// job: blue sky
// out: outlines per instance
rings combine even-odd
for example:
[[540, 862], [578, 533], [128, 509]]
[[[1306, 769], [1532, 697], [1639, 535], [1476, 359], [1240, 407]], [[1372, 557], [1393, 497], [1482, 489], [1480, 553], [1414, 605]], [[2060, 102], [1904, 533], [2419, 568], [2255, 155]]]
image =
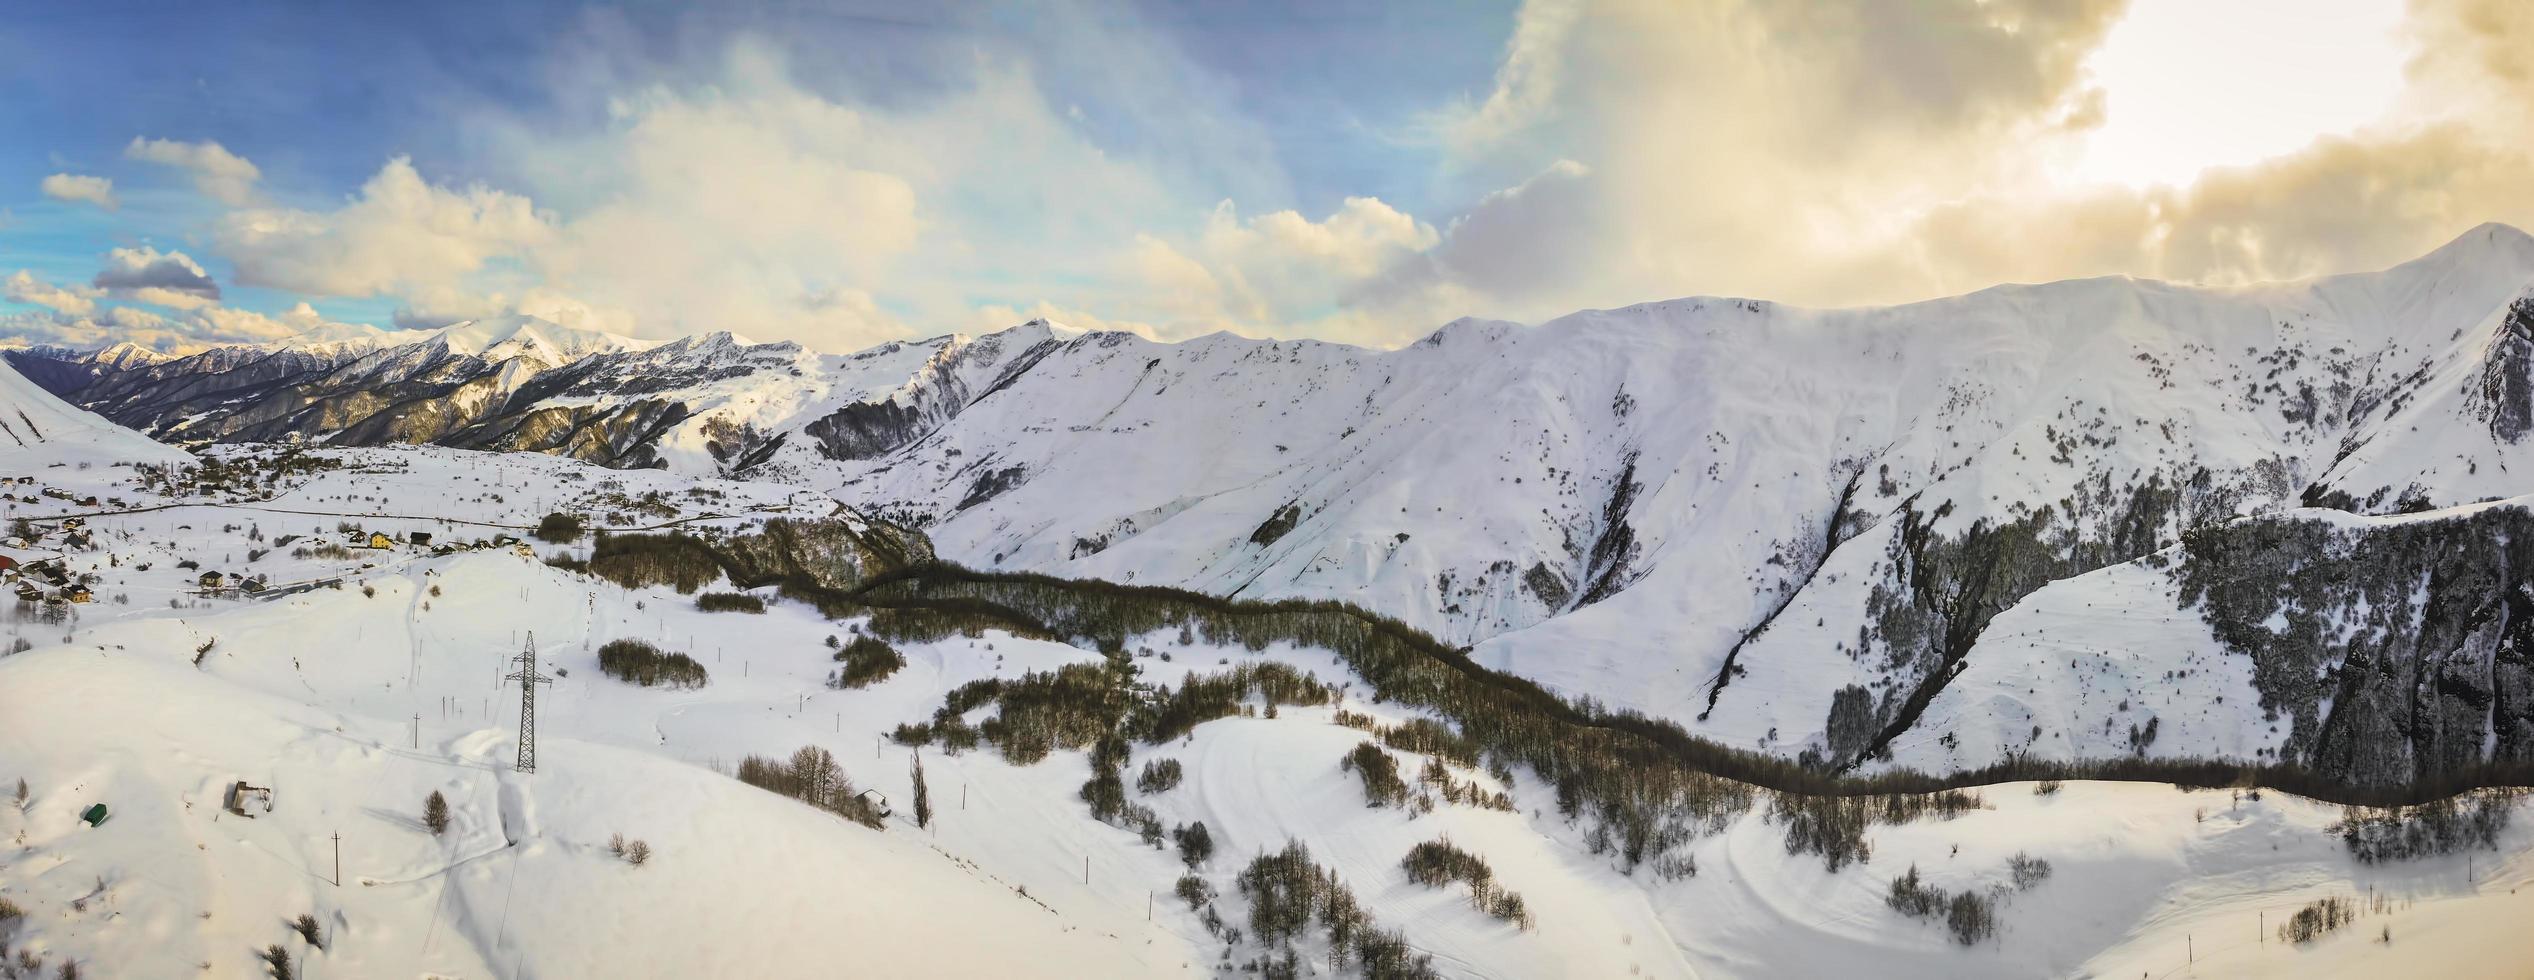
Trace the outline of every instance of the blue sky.
[[[2532, 103], [2504, 66], [2524, 19], [2486, 16], [2486, 0], [2361, 0], [2204, 16], [2176, 0], [1926, 0], [1922, 3], [1569, 0], [1426, 2], [922, 4], [788, 0], [704, 5], [492, 3], [65, 4], [17, 11], [0, 37], [1, 339], [183, 346], [274, 337], [331, 322], [417, 327], [509, 310], [649, 337], [720, 328], [833, 349], [1043, 316], [1176, 338], [1219, 329], [1395, 345], [1461, 314], [1536, 320], [1574, 309], [1710, 292], [1829, 304], [1907, 300], [2006, 281], [2118, 272], [2227, 282], [2397, 261], [2482, 220], [2524, 221], [2533, 197], [2506, 134]], [[2259, 103], [2244, 78], [2313, 71], [2312, 59], [2345, 67], [2299, 105]], [[101, 270], [149, 265], [218, 285], [178, 295], [106, 284]], [[2354, 179], [2403, 191], [2324, 223], [2312, 203]], [[2186, 37], [2230, 56], [2161, 59]]]

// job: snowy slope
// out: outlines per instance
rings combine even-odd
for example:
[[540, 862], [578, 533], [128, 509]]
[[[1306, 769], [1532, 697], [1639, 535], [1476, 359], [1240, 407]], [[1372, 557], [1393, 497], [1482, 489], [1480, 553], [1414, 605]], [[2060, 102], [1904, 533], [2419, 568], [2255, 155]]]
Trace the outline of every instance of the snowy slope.
[[30, 382], [9, 365], [0, 362], [0, 468], [13, 476], [66, 464], [78, 470], [118, 462], [171, 463], [189, 458], [182, 451], [156, 442], [71, 405]]
[[[2534, 238], [2490, 225], [2414, 262], [2382, 272], [2221, 291], [2118, 278], [2011, 287], [1891, 309], [1812, 311], [1738, 300], [1687, 300], [1573, 315], [1535, 327], [1462, 321], [1397, 352], [1215, 336], [1167, 346], [1116, 333], [1076, 338], [907, 449], [855, 467], [837, 494], [860, 507], [923, 521], [944, 554], [973, 564], [1263, 597], [1347, 598], [1477, 648], [1477, 657], [1585, 696], [1683, 721], [1732, 744], [1843, 757], [1874, 748], [1913, 697], [1938, 690], [1964, 650], [1934, 640], [1967, 634], [2038, 586], [2168, 547], [2188, 528], [2343, 495], [2354, 509], [2452, 505], [2504, 494], [2514, 443], [2490, 424], [2490, 392], [2522, 402], [2508, 312], [2534, 282]], [[1912, 584], [1916, 570], [1989, 565], [1960, 557], [2009, 524], [2028, 553], [1960, 623]], [[1833, 700], [1856, 689], [1856, 739], [1830, 737]]]
[[[869, 689], [829, 690], [826, 637], [856, 629], [764, 590], [765, 614], [707, 613], [668, 588], [627, 590], [497, 549], [441, 556], [410, 550], [288, 560], [349, 577], [345, 586], [261, 601], [190, 596], [166, 569], [175, 555], [240, 555], [282, 533], [322, 534], [340, 519], [399, 530], [510, 522], [560, 501], [539, 495], [586, 486], [575, 506], [711, 489], [732, 506], [685, 506], [679, 516], [745, 524], [744, 507], [793, 503], [776, 487], [600, 470], [552, 457], [425, 450], [327, 450], [352, 466], [305, 475], [277, 499], [93, 517], [106, 548], [73, 556], [110, 597], [56, 622], [0, 605], [0, 627], [36, 648], [0, 658], [0, 783], [26, 778], [28, 806], [0, 805], [0, 894], [26, 911], [1, 937], [54, 963], [72, 959], [93, 976], [258, 975], [254, 951], [282, 942], [307, 976], [858, 975], [1170, 976], [1232, 973], [1267, 950], [1252, 939], [1225, 946], [1170, 892], [1181, 861], [1089, 816], [1076, 792], [1089, 765], [1079, 750], [1020, 767], [991, 750], [923, 756], [938, 820], [930, 830], [907, 822], [908, 754], [881, 738], [968, 681], [1100, 659], [1094, 651], [992, 631], [902, 646], [908, 666]], [[2259, 800], [2152, 785], [1995, 786], [1963, 817], [1875, 828], [1870, 861], [1835, 872], [1785, 847], [1783, 828], [1754, 806], [1688, 842], [1694, 876], [1622, 870], [1527, 770], [1503, 785], [1516, 807], [1370, 808], [1338, 759], [1365, 735], [1335, 722], [1338, 707], [1396, 724], [1416, 713], [1349, 693], [1342, 703], [1210, 722], [1170, 745], [1135, 745], [1128, 769], [1166, 757], [1186, 766], [1180, 787], [1134, 797], [1170, 823], [1204, 821], [1218, 854], [1198, 870], [1235, 924], [1249, 907], [1234, 879], [1251, 856], [1299, 840], [1446, 976], [2182, 976], [2191, 954], [2207, 976], [2507, 976], [2534, 880], [2534, 812], [2522, 804], [2498, 851], [2360, 866], [2324, 830], [2338, 809], [2274, 794]], [[884, 791], [901, 812], [874, 832], [725, 776], [741, 754], [782, 755], [805, 743], [831, 749], [857, 785]], [[1481, 855], [1538, 917], [1525, 931], [1473, 910], [1462, 889], [1413, 885], [1398, 867], [1408, 847], [1442, 838]], [[1889, 879], [1912, 865], [1944, 889], [2003, 889], [1998, 936], [1969, 948], [1884, 906]], [[1182, 642], [1171, 630], [1135, 641], [1138, 668], [1163, 683], [1251, 658], [1274, 659], [1362, 690], [1332, 654], [1278, 643], [1259, 651]], [[614, 638], [640, 638], [696, 657], [712, 676], [698, 689], [641, 689], [602, 676], [592, 651]], [[2316, 897], [2373, 893], [2398, 902], [2307, 948], [2255, 941], [2278, 918]], [[497, 679], [531, 632], [552, 687], [539, 692], [539, 772], [512, 772], [518, 694]], [[222, 789], [239, 779], [276, 788], [273, 810], [245, 819], [218, 811]], [[2053, 876], [2024, 891], [2009, 886], [2006, 859], [2020, 852], [2052, 861]], [[421, 798], [437, 789], [451, 801], [452, 828], [437, 838], [419, 824]], [[647, 841], [656, 856], [635, 868], [604, 850], [612, 833]], [[301, 912], [318, 917], [328, 946], [311, 951], [285, 925]], [[115, 815], [92, 830], [74, 814], [99, 801]]]

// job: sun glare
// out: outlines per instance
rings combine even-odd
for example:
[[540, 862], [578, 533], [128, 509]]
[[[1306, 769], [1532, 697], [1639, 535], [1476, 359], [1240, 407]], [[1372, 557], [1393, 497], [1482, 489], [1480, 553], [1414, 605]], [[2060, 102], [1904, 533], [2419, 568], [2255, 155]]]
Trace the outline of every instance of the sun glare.
[[2401, 87], [2404, 51], [2399, 32], [2403, 4], [2396, 0], [2138, 0], [2088, 65], [2106, 94], [2107, 121], [2088, 138], [2069, 175], [2081, 182], [2107, 181], [2135, 185], [2187, 183], [2204, 168], [2247, 164], [2295, 150], [2322, 135], [2347, 132], [2382, 119]]

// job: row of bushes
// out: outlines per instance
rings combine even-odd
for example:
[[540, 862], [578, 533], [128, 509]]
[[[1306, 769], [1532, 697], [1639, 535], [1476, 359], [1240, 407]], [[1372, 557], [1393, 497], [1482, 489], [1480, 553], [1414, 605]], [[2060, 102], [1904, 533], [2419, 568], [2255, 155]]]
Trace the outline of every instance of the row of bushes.
[[884, 680], [906, 665], [904, 656], [885, 641], [867, 635], [857, 636], [834, 654], [832, 659], [843, 665], [831, 674], [828, 683], [832, 689], [860, 689]]
[[752, 755], [742, 758], [735, 775], [742, 782], [819, 807], [876, 830], [883, 828], [883, 817], [877, 805], [860, 794], [835, 758], [825, 749], [814, 746], [803, 746], [786, 761]]
[[739, 612], [762, 615], [766, 608], [762, 599], [756, 596], [738, 592], [708, 592], [698, 596], [696, 603], [699, 610], [706, 612]]
[[1480, 856], [1452, 845], [1447, 838], [1416, 844], [1403, 859], [1402, 866], [1412, 882], [1430, 887], [1440, 887], [1455, 881], [1467, 884], [1473, 907], [1527, 931], [1535, 923], [1520, 895], [1495, 883], [1491, 869]]
[[[745, 587], [780, 582], [786, 595], [814, 602], [830, 616], [867, 614], [881, 636], [925, 640], [992, 630], [1089, 646], [1119, 657], [1131, 638], [1169, 629], [1199, 633], [1207, 643], [1263, 650], [1276, 642], [1329, 650], [1372, 687], [1373, 696], [1431, 710], [1449, 720], [1490, 769], [1526, 766], [1557, 788], [1561, 813], [1594, 823], [1589, 838], [1633, 867], [1751, 808], [1764, 786], [1778, 798], [1777, 813], [1807, 815], [1786, 822], [1805, 849], [1863, 859], [1863, 829], [1887, 815], [1926, 812], [1908, 799], [1945, 789], [2007, 781], [2072, 778], [2170, 782], [2189, 787], [2266, 786], [2347, 802], [2401, 802], [2450, 793], [2474, 781], [2522, 781], [2532, 773], [2500, 768], [2455, 775], [2456, 785], [2354, 788], [2303, 770], [2208, 760], [2119, 758], [2081, 764], [2020, 758], [1940, 778], [1905, 770], [1855, 777], [1806, 768], [1786, 759], [1699, 739], [1670, 722], [1563, 700], [1528, 680], [1488, 670], [1432, 637], [1382, 616], [1336, 602], [1234, 600], [1181, 590], [981, 572], [926, 560], [827, 583], [800, 573], [741, 582]], [[1045, 719], [1019, 726], [1008, 702], [1002, 719], [1009, 734], [1041, 733], [1002, 747], [1017, 761], [1029, 761], [1040, 743], [1082, 747], [1126, 718], [1130, 668], [1060, 686], [1072, 707], [1041, 705], [1043, 715], [1078, 715], [1084, 724], [1071, 733]], [[979, 733], [958, 716], [1000, 695], [987, 691], [954, 692], [930, 723], [901, 726], [900, 740], [974, 744]], [[1813, 797], [1874, 799], [1815, 807], [1797, 801]]]
[[1290, 963], [1292, 943], [1317, 922], [1327, 935], [1332, 970], [1343, 970], [1352, 959], [1366, 977], [1424, 980], [1438, 976], [1428, 957], [1414, 952], [1400, 934], [1380, 929], [1335, 872], [1315, 865], [1305, 845], [1290, 841], [1283, 850], [1259, 855], [1239, 874], [1238, 887], [1251, 903], [1249, 919], [1251, 931], [1264, 946], [1285, 949]]
[[597, 653], [601, 671], [614, 678], [647, 687], [664, 685], [681, 688], [704, 687], [708, 681], [707, 671], [697, 662], [683, 653], [664, 652], [644, 641], [632, 639], [617, 639], [603, 645]]
[[1954, 939], [1962, 945], [1974, 945], [1994, 934], [1997, 921], [1993, 902], [1988, 896], [1974, 889], [1953, 893], [1922, 883], [1916, 864], [1912, 864], [1905, 873], [1892, 879], [1886, 905], [1914, 919], [1942, 916]]
[[2493, 789], [2408, 807], [2346, 807], [2343, 818], [2326, 829], [2341, 838], [2354, 857], [2367, 864], [2443, 854], [2471, 847], [2497, 849], [2499, 834], [2505, 827], [2520, 791]]

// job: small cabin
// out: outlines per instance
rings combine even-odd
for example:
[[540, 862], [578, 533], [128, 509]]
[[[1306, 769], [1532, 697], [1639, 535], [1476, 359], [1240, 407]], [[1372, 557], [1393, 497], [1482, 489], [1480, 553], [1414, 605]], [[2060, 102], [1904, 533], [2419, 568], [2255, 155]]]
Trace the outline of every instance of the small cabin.
[[366, 547], [379, 550], [391, 549], [395, 543], [386, 534], [379, 532], [373, 532], [369, 534]]
[[224, 579], [223, 573], [216, 570], [202, 572], [198, 579], [199, 587], [206, 589], [214, 589], [222, 587]]
[[100, 506], [99, 498], [92, 496], [81, 498], [75, 503], [78, 506], [95, 508]]
[[409, 533], [409, 542], [413, 545], [427, 547], [432, 543], [433, 535], [429, 532], [415, 531]]
[[66, 597], [70, 603], [89, 603], [93, 601], [93, 592], [85, 586], [75, 586], [67, 591]]

